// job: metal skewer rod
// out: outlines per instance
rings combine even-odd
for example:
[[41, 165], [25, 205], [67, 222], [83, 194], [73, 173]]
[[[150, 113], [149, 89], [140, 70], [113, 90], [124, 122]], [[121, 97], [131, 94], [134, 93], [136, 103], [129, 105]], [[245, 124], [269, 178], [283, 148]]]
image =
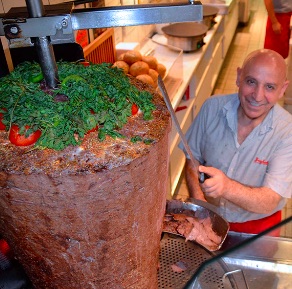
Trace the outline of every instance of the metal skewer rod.
[[[58, 83], [58, 75], [56, 62], [53, 50], [52, 44], [51, 44], [48, 36], [44, 36], [35, 38], [35, 44], [42, 72], [46, 81], [46, 85], [52, 88], [57, 87]], [[26, 0], [27, 7], [29, 16], [33, 18], [40, 18], [44, 16], [45, 12], [43, 4], [41, 0]]]

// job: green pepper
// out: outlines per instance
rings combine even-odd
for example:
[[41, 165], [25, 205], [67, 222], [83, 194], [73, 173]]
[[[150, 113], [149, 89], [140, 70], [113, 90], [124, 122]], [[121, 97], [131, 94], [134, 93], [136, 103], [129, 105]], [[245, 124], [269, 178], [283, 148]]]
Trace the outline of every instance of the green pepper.
[[84, 78], [83, 78], [78, 75], [70, 75], [66, 77], [65, 77], [62, 82], [61, 84], [63, 85], [67, 85], [65, 84], [69, 81], [73, 81], [77, 82], [79, 81], [86, 82]]
[[40, 73], [36, 75], [30, 75], [29, 80], [29, 82], [36, 83], [37, 83], [43, 80], [44, 78], [43, 74], [41, 73]]

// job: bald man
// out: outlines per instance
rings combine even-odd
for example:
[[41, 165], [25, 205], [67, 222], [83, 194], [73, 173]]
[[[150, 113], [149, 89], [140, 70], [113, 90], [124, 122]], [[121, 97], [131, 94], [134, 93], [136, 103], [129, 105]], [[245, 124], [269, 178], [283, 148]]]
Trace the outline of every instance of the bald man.
[[[189, 193], [191, 197], [210, 202], [218, 207], [219, 212], [230, 224], [230, 231], [257, 234], [281, 221], [281, 210], [285, 204], [287, 198], [291, 198], [292, 186], [292, 115], [276, 104], [283, 96], [288, 85], [286, 64], [282, 56], [274, 51], [265, 49], [255, 51], [248, 55], [241, 68], [237, 68], [237, 79], [238, 93], [222, 96], [214, 96], [206, 100], [186, 135], [191, 150], [196, 161], [195, 165], [191, 162], [186, 152], [186, 177]], [[200, 184], [198, 180], [198, 172], [205, 173], [210, 177]], [[184, 149], [181, 143], [179, 148]]]

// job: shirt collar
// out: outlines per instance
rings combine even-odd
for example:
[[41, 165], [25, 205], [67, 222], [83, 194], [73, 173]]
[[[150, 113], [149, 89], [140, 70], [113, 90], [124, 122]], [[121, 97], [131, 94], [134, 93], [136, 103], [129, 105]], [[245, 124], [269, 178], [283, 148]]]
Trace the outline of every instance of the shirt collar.
[[235, 133], [237, 133], [237, 113], [238, 107], [240, 104], [239, 99], [237, 94], [234, 94], [234, 97], [233, 97], [223, 106], [222, 111], [227, 121], [228, 125], [232, 130]]

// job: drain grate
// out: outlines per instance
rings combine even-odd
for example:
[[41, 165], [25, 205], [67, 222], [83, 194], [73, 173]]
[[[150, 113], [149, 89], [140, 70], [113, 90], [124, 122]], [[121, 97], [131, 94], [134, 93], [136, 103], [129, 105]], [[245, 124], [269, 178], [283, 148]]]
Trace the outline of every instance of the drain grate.
[[[212, 258], [213, 254], [194, 242], [185, 242], [184, 238], [175, 235], [164, 233], [160, 243], [160, 265], [158, 275], [158, 289], [182, 289], [191, 278], [199, 266], [206, 260]], [[222, 278], [226, 271], [217, 261], [202, 271], [202, 278], [199, 279], [200, 289], [224, 289], [233, 288], [230, 282], [225, 280], [224, 285]], [[179, 273], [173, 271], [171, 266], [178, 263], [179, 261], [186, 265], [186, 270]]]

